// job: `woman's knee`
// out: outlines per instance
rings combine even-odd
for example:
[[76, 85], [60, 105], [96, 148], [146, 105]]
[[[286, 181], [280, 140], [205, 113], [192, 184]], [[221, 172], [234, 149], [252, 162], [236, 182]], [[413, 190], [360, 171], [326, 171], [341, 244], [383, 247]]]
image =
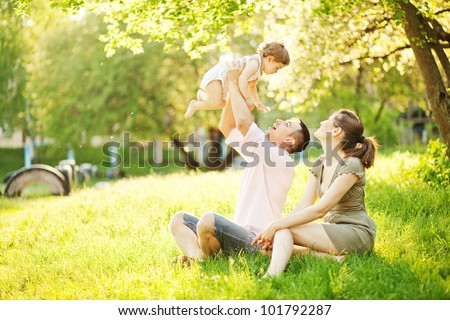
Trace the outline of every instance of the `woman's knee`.
[[339, 254], [339, 253], [335, 248], [333, 244], [321, 223], [314, 222], [291, 228], [293, 234], [295, 243], [301, 246], [308, 247], [316, 251]]
[[201, 217], [197, 225], [197, 232], [199, 235], [213, 232], [215, 228], [215, 217], [213, 212], [208, 212], [201, 216]]
[[288, 240], [293, 241], [293, 238], [292, 233], [290, 229], [279, 229], [275, 234], [275, 240], [278, 239]]
[[184, 216], [185, 213], [182, 211], [178, 211], [180, 212], [175, 213], [171, 219], [169, 223], [169, 228], [172, 233], [172, 234], [176, 232], [177, 231], [179, 227], [186, 225], [185, 223]]

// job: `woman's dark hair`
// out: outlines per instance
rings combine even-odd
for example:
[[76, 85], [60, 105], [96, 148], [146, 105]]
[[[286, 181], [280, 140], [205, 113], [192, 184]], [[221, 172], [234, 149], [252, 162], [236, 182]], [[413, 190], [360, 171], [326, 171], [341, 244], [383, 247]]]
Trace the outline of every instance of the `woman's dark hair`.
[[346, 109], [342, 109], [334, 114], [334, 125], [341, 128], [344, 132], [345, 138], [342, 142], [342, 150], [345, 152], [346, 156], [356, 157], [360, 159], [365, 168], [369, 168], [373, 166], [376, 155], [377, 154], [378, 144], [375, 137], [363, 137], [364, 127], [358, 116], [352, 111]]

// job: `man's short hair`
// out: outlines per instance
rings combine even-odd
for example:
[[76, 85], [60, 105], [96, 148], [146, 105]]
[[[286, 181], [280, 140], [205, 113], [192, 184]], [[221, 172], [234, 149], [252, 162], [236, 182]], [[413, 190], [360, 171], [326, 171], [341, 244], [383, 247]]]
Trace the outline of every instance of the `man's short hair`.
[[301, 129], [297, 130], [290, 134], [291, 137], [294, 138], [295, 142], [293, 146], [289, 148], [288, 152], [291, 153], [295, 153], [304, 151], [308, 145], [310, 141], [310, 133], [307, 127], [301, 119], [299, 119], [299, 121]]

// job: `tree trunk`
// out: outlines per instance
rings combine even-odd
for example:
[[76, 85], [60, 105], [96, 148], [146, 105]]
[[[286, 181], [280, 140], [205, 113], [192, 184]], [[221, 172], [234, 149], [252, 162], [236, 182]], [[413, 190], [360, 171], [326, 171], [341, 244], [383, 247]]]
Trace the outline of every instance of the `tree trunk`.
[[410, 2], [406, 3], [402, 0], [395, 1], [405, 13], [406, 23], [404, 27], [406, 35], [409, 41], [425, 83], [427, 96], [434, 119], [438, 126], [439, 132], [444, 142], [449, 147], [446, 155], [450, 158], [450, 97], [444, 84], [443, 79], [431, 50], [428, 40], [423, 33], [424, 27], [420, 24], [418, 9]]
[[380, 120], [382, 112], [384, 109], [386, 101], [387, 100], [383, 97], [378, 110], [375, 116], [374, 121], [375, 124]]
[[[358, 99], [362, 100], [362, 95], [363, 83], [362, 85], [363, 74], [364, 70], [362, 65], [360, 65], [358, 69], [358, 74], [356, 80], [355, 94], [358, 98]], [[354, 108], [357, 114], [360, 115], [360, 112], [359, 103], [354, 104]]]

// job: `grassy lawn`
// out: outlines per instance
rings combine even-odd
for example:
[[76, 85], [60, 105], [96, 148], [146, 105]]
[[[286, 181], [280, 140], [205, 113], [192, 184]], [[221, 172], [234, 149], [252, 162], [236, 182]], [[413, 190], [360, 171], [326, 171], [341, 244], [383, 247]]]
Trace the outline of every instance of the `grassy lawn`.
[[[284, 275], [277, 279], [258, 281], [268, 265], [268, 257], [257, 255], [220, 256], [205, 260], [189, 268], [183, 268], [172, 263], [172, 259], [180, 253], [172, 239], [167, 226], [171, 216], [180, 209], [198, 215], [212, 210], [232, 218], [242, 171], [195, 173], [175, 173], [123, 179], [101, 189], [89, 188], [79, 189], [67, 197], [27, 197], [12, 199], [0, 197], [0, 299], [450, 299], [450, 243], [449, 190], [432, 190], [407, 172], [417, 159], [417, 154], [395, 153], [378, 157], [375, 168], [368, 171], [367, 203], [368, 211], [377, 224], [378, 231], [374, 253], [366, 255], [351, 255], [341, 263], [309, 256], [292, 259]], [[286, 212], [293, 208], [302, 194], [308, 174], [307, 168], [299, 164], [295, 181], [288, 197]]]

